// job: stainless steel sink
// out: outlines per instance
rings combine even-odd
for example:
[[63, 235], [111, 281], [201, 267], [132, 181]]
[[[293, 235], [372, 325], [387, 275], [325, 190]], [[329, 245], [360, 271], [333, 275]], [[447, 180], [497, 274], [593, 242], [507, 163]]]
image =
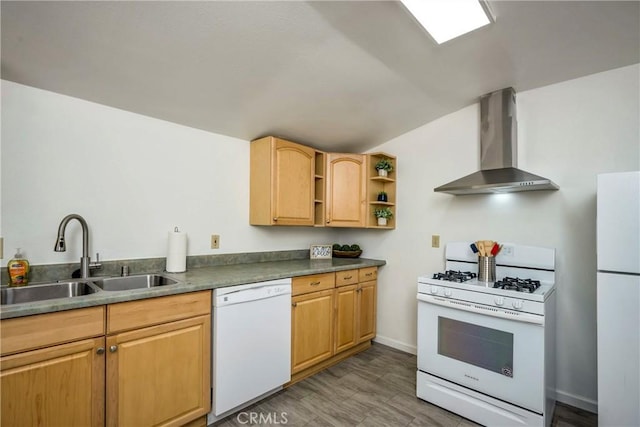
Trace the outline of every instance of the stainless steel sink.
[[145, 275], [136, 275], [121, 277], [106, 278], [98, 280], [92, 280], [92, 282], [104, 291], [120, 291], [172, 285], [179, 283], [177, 281], [165, 276], [157, 274], [147, 274]]
[[0, 289], [0, 305], [6, 305], [33, 302], [52, 299], [74, 297], [92, 294], [98, 291], [86, 282], [72, 281], [67, 282], [49, 283], [19, 287], [4, 287]]

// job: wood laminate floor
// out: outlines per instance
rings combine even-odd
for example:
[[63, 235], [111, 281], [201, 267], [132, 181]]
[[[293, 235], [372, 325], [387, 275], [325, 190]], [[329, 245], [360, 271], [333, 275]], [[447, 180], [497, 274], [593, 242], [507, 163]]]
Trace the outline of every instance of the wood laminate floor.
[[[337, 427], [356, 426], [368, 427], [383, 426], [428, 426], [461, 427], [477, 426], [478, 425], [455, 414], [421, 400], [415, 396], [416, 384], [416, 356], [379, 344], [374, 344], [371, 348], [261, 401], [216, 423], [216, 427], [225, 427], [253, 425], [268, 426], [278, 425], [295, 426], [333, 426]], [[558, 402], [553, 421], [553, 427], [586, 427], [597, 426], [597, 415]]]

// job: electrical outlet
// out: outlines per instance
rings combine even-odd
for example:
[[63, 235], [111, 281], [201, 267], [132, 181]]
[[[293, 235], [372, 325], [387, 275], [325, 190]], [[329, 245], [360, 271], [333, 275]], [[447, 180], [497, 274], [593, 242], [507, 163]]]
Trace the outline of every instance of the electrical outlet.
[[440, 236], [438, 235], [432, 235], [432, 247], [435, 248], [439, 248], [440, 246]]
[[220, 236], [218, 235], [211, 235], [211, 249], [219, 249], [220, 240]]
[[3, 246], [4, 246], [3, 242], [3, 238], [1, 236], [0, 238], [0, 259], [3, 259], [4, 258], [3, 253]]
[[515, 247], [511, 246], [504, 245], [500, 251], [500, 253], [504, 256], [510, 256], [510, 257], [514, 256], [514, 248]]

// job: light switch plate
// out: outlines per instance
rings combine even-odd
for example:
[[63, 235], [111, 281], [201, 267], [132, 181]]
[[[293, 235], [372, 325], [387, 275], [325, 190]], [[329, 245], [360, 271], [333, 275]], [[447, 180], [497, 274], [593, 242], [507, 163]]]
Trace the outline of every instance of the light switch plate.
[[211, 235], [211, 249], [219, 249], [220, 240], [220, 236], [218, 235]]
[[432, 235], [432, 247], [435, 248], [439, 248], [440, 246], [440, 236], [438, 235]]
[[3, 245], [4, 247], [3, 239], [4, 238], [0, 237], [0, 259], [2, 259], [4, 258], [3, 253]]

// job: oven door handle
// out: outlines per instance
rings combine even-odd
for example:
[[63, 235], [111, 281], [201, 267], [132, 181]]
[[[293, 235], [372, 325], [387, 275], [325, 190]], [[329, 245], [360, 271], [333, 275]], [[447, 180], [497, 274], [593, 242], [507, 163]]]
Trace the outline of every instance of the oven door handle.
[[544, 316], [534, 315], [529, 313], [514, 311], [507, 311], [499, 308], [450, 299], [445, 299], [440, 297], [419, 293], [417, 296], [418, 301], [436, 305], [455, 310], [461, 310], [478, 314], [515, 321], [530, 323], [540, 325], [544, 325]]

